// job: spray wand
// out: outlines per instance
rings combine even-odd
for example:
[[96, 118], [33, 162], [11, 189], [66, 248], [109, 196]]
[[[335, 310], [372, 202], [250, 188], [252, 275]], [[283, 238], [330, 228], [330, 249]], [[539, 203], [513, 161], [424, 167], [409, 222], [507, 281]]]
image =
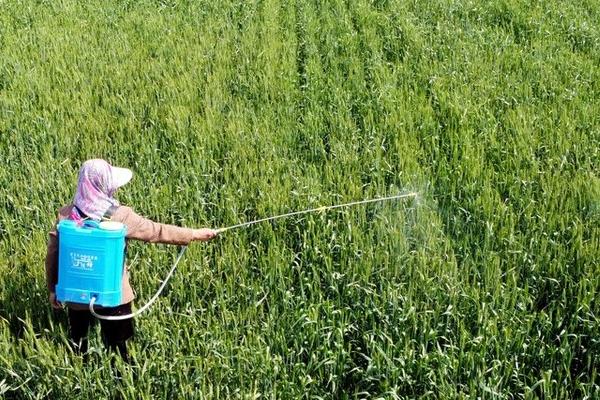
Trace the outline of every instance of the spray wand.
[[[231, 230], [245, 227], [260, 223], [293, 216], [301, 215], [314, 212], [320, 212], [345, 207], [385, 201], [403, 199], [401, 198], [417, 197], [419, 193], [413, 192], [403, 194], [385, 197], [374, 198], [370, 199], [329, 206], [325, 206], [287, 213], [238, 224], [217, 229], [216, 232], [219, 234]], [[179, 262], [187, 250], [187, 246], [182, 246], [176, 259], [170, 271], [154, 296], [142, 307], [131, 314], [116, 316], [105, 316], [97, 314], [93, 308], [97, 297], [92, 297], [89, 304], [89, 310], [96, 318], [104, 320], [123, 320], [135, 317], [143, 312], [151, 306], [158, 298], [174, 272]]]

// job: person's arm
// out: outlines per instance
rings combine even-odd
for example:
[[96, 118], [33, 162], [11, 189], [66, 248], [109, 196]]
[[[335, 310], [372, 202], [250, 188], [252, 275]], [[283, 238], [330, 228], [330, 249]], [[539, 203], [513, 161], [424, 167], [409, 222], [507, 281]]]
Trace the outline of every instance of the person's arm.
[[180, 227], [173, 225], [159, 223], [143, 217], [135, 213], [131, 208], [122, 206], [114, 213], [112, 220], [121, 222], [127, 226], [127, 238], [130, 239], [140, 240], [153, 243], [162, 243], [169, 244], [186, 245], [195, 240], [207, 241], [215, 237], [217, 233], [211, 229], [195, 229]]

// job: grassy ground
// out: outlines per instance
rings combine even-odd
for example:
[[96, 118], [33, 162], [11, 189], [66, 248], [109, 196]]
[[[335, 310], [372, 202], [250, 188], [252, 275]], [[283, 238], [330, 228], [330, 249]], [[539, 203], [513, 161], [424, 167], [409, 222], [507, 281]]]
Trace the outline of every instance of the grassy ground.
[[[157, 1], [0, 1], [0, 393], [7, 398], [288, 398], [561, 399], [600, 398], [600, 5], [592, 0], [576, 2], [339, 0]], [[189, 226], [225, 226], [278, 213], [411, 190], [419, 191], [419, 199], [323, 213], [228, 233], [211, 243], [193, 245], [161, 301], [145, 316], [137, 319], [133, 369], [116, 364], [123, 377], [118, 381], [96, 333], [88, 365], [68, 351], [64, 313], [53, 314], [47, 305], [43, 263], [47, 233], [60, 206], [71, 201], [81, 161], [98, 156], [135, 170], [135, 178], [118, 196], [148, 218]], [[129, 253], [138, 306], [152, 295], [177, 250], [168, 247], [135, 244]]]

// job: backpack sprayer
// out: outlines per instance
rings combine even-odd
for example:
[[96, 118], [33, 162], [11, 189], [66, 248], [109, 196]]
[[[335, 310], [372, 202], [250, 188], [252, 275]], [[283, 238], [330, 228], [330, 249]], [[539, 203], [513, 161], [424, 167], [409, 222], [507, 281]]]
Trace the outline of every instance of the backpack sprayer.
[[93, 299], [103, 306], [110, 307], [119, 305], [121, 300], [121, 282], [125, 256], [124, 252], [125, 248], [126, 227], [123, 223], [108, 221], [99, 222], [92, 220], [85, 220], [81, 225], [72, 220], [61, 220], [58, 225], [57, 229], [59, 233], [58, 282], [56, 286], [56, 295], [58, 301], [88, 304]]
[[[102, 316], [95, 312], [94, 305], [113, 307], [120, 304], [126, 232], [126, 227], [122, 223], [110, 221], [99, 222], [86, 220], [82, 226], [71, 220], [63, 220], [58, 225], [59, 239], [59, 273], [56, 294], [59, 301], [87, 304], [90, 311], [96, 318], [107, 320], [122, 320], [132, 318], [140, 314], [150, 307], [158, 298], [174, 272], [179, 262], [185, 253], [187, 246], [182, 246], [171, 269], [155, 294], [145, 305], [131, 314], [119, 316]], [[376, 198], [329, 206], [325, 206], [273, 216], [222, 228], [215, 230], [219, 233], [277, 219], [339, 208], [418, 196], [417, 192], [413, 192], [393, 196]]]

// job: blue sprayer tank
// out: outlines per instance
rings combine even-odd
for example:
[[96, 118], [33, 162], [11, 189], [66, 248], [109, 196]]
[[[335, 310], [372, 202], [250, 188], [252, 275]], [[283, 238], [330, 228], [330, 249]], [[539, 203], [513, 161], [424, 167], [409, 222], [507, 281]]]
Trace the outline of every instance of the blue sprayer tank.
[[95, 304], [107, 307], [119, 306], [121, 302], [126, 229], [125, 225], [117, 222], [98, 222], [87, 219], [82, 226], [71, 220], [61, 220], [58, 225], [59, 250], [58, 259], [58, 282], [56, 288], [57, 301], [88, 304], [92, 297], [96, 297]]

